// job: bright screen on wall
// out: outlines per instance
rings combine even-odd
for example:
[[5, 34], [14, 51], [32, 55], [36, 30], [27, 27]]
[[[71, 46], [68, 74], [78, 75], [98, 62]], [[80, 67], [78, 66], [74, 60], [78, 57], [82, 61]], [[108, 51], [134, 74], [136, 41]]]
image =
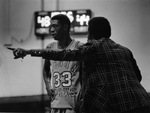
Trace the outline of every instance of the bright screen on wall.
[[53, 17], [55, 15], [59, 14], [63, 14], [67, 15], [71, 22], [71, 26], [70, 33], [73, 34], [86, 34], [88, 29], [88, 22], [91, 18], [91, 10], [87, 9], [88, 10], [83, 10], [84, 9], [80, 10], [71, 10], [55, 11], [41, 11], [35, 12], [35, 35], [38, 36], [45, 36], [50, 35], [49, 29], [51, 17]]

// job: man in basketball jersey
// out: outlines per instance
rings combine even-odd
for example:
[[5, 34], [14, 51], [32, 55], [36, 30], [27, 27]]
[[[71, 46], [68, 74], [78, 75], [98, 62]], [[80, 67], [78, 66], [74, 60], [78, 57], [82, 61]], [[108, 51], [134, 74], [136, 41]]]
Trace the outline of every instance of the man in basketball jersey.
[[[51, 113], [75, 113], [74, 108], [77, 101], [77, 97], [78, 97], [81, 86], [79, 78], [79, 70], [80, 62], [74, 61], [59, 61], [49, 60], [45, 60], [43, 71], [43, 75], [46, 87], [47, 92], [50, 97], [51, 105]], [[72, 40], [69, 33], [70, 31], [70, 24], [71, 24], [69, 19], [67, 16], [60, 14], [58, 15], [56, 15], [51, 18], [51, 22], [50, 31], [52, 36], [56, 42], [51, 43], [47, 45], [47, 49], [59, 50], [72, 49], [70, 50], [77, 49], [80, 45], [81, 47], [82, 43], [73, 39]]]

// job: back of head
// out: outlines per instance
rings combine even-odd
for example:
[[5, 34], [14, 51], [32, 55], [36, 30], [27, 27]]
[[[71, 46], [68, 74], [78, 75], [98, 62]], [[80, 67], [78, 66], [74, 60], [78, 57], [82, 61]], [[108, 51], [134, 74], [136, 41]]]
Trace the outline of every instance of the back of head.
[[89, 36], [90, 34], [89, 39], [90, 37], [91, 36], [93, 36], [94, 39], [99, 39], [103, 37], [105, 38], [109, 38], [111, 35], [111, 27], [109, 22], [106, 18], [102, 17], [96, 17], [92, 18], [89, 22], [89, 27], [88, 28]]
[[68, 30], [70, 30], [71, 24], [70, 20], [69, 19], [66, 15], [62, 14], [59, 14], [54, 16], [50, 19], [53, 20], [58, 20], [61, 25], [67, 25], [68, 26]]

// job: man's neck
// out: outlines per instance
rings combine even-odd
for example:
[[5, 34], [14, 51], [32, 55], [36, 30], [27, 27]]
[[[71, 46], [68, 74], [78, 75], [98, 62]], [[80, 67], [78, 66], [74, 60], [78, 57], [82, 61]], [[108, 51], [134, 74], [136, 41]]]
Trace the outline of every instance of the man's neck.
[[67, 38], [66, 38], [62, 40], [58, 41], [58, 46], [62, 49], [63, 49], [67, 48], [70, 43], [71, 43], [72, 39], [69, 37]]

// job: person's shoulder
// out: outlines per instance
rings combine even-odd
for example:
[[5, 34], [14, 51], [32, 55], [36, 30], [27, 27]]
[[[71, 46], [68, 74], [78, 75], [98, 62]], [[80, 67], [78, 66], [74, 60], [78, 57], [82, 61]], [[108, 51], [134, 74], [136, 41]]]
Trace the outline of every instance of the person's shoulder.
[[123, 45], [119, 44], [117, 44], [120, 48], [125, 50], [130, 51], [129, 48]]
[[107, 44], [107, 40], [104, 38], [100, 39], [96, 40], [98, 39], [94, 39], [88, 40], [89, 41], [85, 44], [86, 46], [99, 47], [105, 44], [106, 42]]
[[49, 43], [46, 47], [46, 49], [50, 49], [54, 47], [57, 43], [58, 42], [53, 42]]
[[77, 41], [78, 45], [79, 46], [81, 46], [85, 43], [78, 41]]
[[132, 51], [127, 47], [123, 45], [117, 43], [117, 45], [118, 49], [119, 49], [127, 53], [132, 54]]
[[94, 39], [90, 40], [87, 42], [87, 44], [92, 45], [96, 45], [100, 43], [101, 43], [101, 41]]
[[76, 46], [77, 48], [82, 46], [84, 43], [80, 41], [76, 40], [74, 40], [75, 44], [75, 48]]

